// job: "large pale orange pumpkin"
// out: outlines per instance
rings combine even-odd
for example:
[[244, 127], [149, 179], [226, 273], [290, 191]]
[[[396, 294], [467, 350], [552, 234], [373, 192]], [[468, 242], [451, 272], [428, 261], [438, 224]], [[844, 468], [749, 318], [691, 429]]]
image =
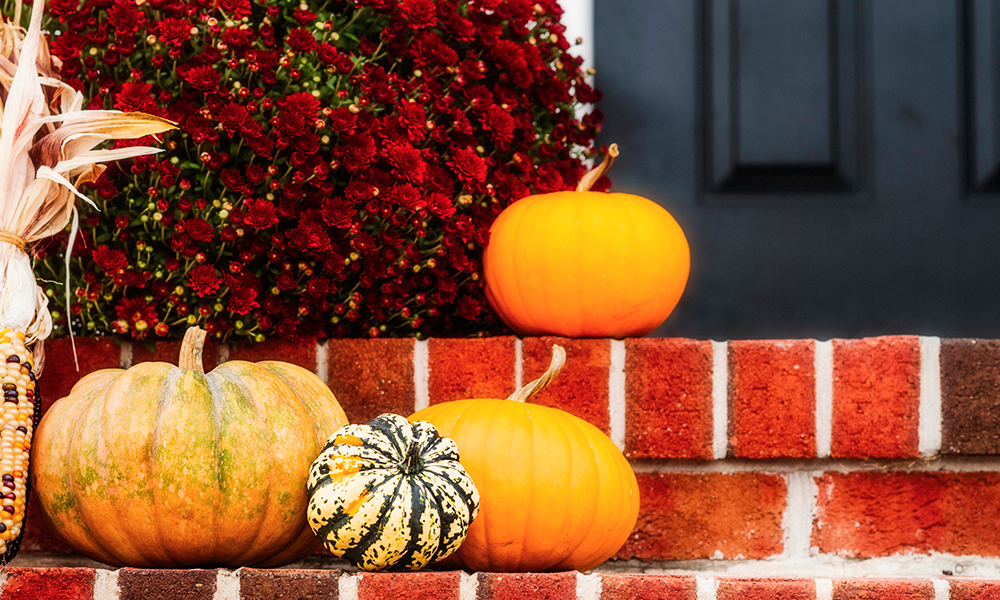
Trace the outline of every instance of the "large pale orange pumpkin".
[[296, 560], [322, 547], [306, 522], [308, 468], [333, 432], [348, 422], [346, 416], [329, 388], [307, 369], [279, 361], [228, 361], [206, 374], [200, 359], [205, 332], [193, 327], [184, 339], [178, 367], [162, 362], [144, 362], [127, 369], [105, 369], [88, 374], [46, 412], [37, 429], [32, 450], [32, 481], [44, 519], [69, 545], [91, 558], [109, 565], [166, 568], [218, 566], [276, 566]]
[[510, 204], [494, 221], [483, 257], [483, 271], [487, 300], [505, 323], [521, 336], [556, 335], [568, 337], [642, 337], [657, 328], [675, 308], [687, 283], [690, 266], [690, 249], [681, 227], [667, 211], [653, 201], [637, 195], [588, 191], [591, 185], [603, 174], [619, 151], [613, 144], [605, 161], [583, 178], [576, 190], [529, 196]]
[[604, 433], [589, 423], [559, 409], [524, 402], [548, 383], [561, 368], [566, 353], [556, 345], [551, 368], [541, 377], [506, 399], [471, 399], [434, 404], [411, 415], [410, 421], [428, 421], [458, 445], [460, 460], [480, 492], [480, 509], [461, 548], [441, 564], [488, 572], [587, 571], [612, 557], [632, 533], [639, 510], [639, 493], [635, 473], [620, 451]]

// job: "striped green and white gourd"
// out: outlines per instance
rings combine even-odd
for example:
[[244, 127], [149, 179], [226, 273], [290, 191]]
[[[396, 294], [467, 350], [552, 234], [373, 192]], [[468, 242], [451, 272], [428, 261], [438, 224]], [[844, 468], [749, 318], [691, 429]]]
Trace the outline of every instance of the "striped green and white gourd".
[[393, 570], [415, 570], [450, 555], [461, 545], [479, 508], [479, 494], [472, 479], [459, 462], [458, 447], [452, 439], [439, 436], [435, 427], [427, 422], [410, 422], [400, 415], [384, 414], [364, 424], [347, 424], [331, 436], [325, 448], [311, 466], [308, 485], [309, 501], [307, 516], [310, 526], [331, 553], [366, 571]]

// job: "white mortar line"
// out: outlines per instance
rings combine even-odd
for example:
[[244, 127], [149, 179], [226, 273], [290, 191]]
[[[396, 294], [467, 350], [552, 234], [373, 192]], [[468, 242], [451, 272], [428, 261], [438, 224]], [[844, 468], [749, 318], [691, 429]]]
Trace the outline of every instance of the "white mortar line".
[[984, 456], [949, 456], [926, 459], [896, 459], [892, 460], [864, 459], [772, 459], [765, 460], [745, 459], [726, 459], [710, 461], [667, 459], [634, 459], [629, 462], [636, 473], [788, 473], [799, 471], [828, 472], [843, 473], [869, 471], [890, 472], [1000, 472], [1000, 456]]
[[696, 586], [697, 600], [716, 600], [716, 597], [719, 584], [718, 580], [713, 577], [708, 577], [696, 576]]
[[429, 352], [427, 340], [415, 340], [413, 350], [413, 371], [414, 381], [415, 403], [414, 409], [417, 411], [429, 406]]
[[358, 594], [359, 584], [362, 574], [348, 574], [346, 573], [341, 575], [338, 581], [338, 600], [358, 600]]
[[815, 509], [818, 490], [811, 473], [807, 471], [796, 471], [786, 474], [786, 506], [783, 518], [784, 546], [782, 557], [787, 559], [808, 558], [810, 551], [812, 529], [813, 513]]
[[[1000, 571], [1000, 558], [966, 555], [961, 556], [933, 553], [929, 555], [900, 554], [891, 556], [866, 559], [850, 558], [827, 554], [816, 554], [803, 559], [784, 559], [777, 557], [756, 560], [748, 559], [706, 559], [683, 561], [626, 561], [622, 564], [604, 565], [594, 570], [602, 575], [640, 571], [644, 574], [657, 575], [687, 575], [696, 574], [709, 581], [713, 578], [760, 578], [803, 579], [825, 578], [834, 579], [885, 578], [900, 578], [932, 581], [946, 571], [965, 578], [980, 578], [995, 579]], [[816, 592], [822, 593], [821, 586]], [[818, 594], [817, 600], [824, 598]]]
[[940, 452], [942, 440], [942, 426], [940, 368], [940, 338], [936, 337], [920, 336], [919, 341], [921, 363], [920, 368], [919, 429], [919, 450], [922, 456], [928, 457], [936, 455]]
[[712, 386], [713, 442], [713, 458], [717, 460], [726, 458], [728, 447], [728, 343], [724, 341], [712, 341], [711, 346], [713, 353]]
[[240, 600], [240, 595], [241, 589], [240, 584], [240, 580], [238, 571], [232, 571], [224, 569], [217, 569], [216, 589], [212, 600]]
[[625, 401], [626, 393], [626, 346], [624, 340], [610, 340], [610, 366], [608, 382], [609, 390], [609, 426], [611, 439], [620, 450], [624, 451], [625, 445], [626, 413]]
[[133, 363], [133, 345], [131, 341], [127, 340], [123, 340], [120, 349], [120, 354], [119, 365], [121, 369], [130, 369]]
[[818, 578], [814, 580], [815, 588], [815, 596], [816, 600], [832, 600], [833, 596], [833, 583], [831, 579], [825, 578]]
[[515, 383], [514, 390], [519, 390], [523, 385], [523, 342], [521, 338], [516, 338], [514, 350], [515, 351], [514, 362]]
[[832, 341], [817, 341], [814, 344], [815, 372], [816, 389], [815, 394], [816, 444], [817, 457], [822, 458], [829, 457], [831, 453], [832, 435], [833, 400], [833, 350]]
[[120, 596], [119, 594], [118, 579], [119, 572], [116, 570], [96, 569], [95, 572], [93, 596], [94, 600], [119, 600]]
[[477, 600], [479, 579], [477, 574], [475, 573], [470, 574], [463, 571], [460, 574], [459, 600]]
[[576, 600], [600, 600], [602, 588], [602, 583], [600, 575], [596, 574], [586, 575], [577, 571], [576, 576]]
[[328, 359], [329, 353], [328, 348], [329, 340], [325, 340], [325, 341], [316, 345], [316, 357], [315, 372], [318, 378], [325, 384], [329, 384], [329, 370]]
[[933, 579], [934, 593], [935, 600], [949, 600], [950, 594], [950, 585], [948, 580], [940, 579]]

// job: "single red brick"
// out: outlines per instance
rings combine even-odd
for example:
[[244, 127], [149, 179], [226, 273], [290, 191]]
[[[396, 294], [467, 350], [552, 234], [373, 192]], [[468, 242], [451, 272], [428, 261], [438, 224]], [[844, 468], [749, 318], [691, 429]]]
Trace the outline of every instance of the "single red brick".
[[877, 579], [846, 579], [833, 581], [833, 600], [932, 600], [936, 597], [932, 582], [928, 580]]
[[477, 600], [576, 600], [576, 572], [563, 572], [559, 573], [478, 573], [478, 585]]
[[637, 574], [609, 574], [601, 576], [601, 600], [697, 600], [697, 584], [695, 576], [680, 576]]
[[[132, 351], [131, 364], [134, 365], [143, 362], [155, 361], [168, 363], [174, 365], [178, 363], [181, 341], [176, 340], [158, 341], [151, 343], [147, 343], [136, 341], [132, 341]], [[211, 372], [218, 364], [219, 345], [213, 339], [207, 338], [204, 344], [202, 365], [204, 372]]]
[[68, 395], [73, 385], [86, 374], [105, 368], [118, 368], [121, 364], [121, 347], [110, 337], [86, 337], [74, 338], [79, 365], [78, 371], [74, 359], [73, 350], [68, 337], [45, 340], [45, 358], [43, 370], [38, 382], [39, 390], [43, 403], [43, 411], [55, 401]]
[[275, 360], [298, 365], [314, 373], [316, 369], [316, 344], [304, 344], [278, 339], [270, 339], [264, 342], [247, 346], [236, 344], [229, 346], [229, 359], [256, 362], [267, 360]]
[[0, 595], [0, 600], [92, 600], [94, 592], [94, 584], [95, 570], [88, 568], [27, 568], [7, 567], [3, 569], [6, 576]]
[[1000, 599], [1000, 581], [996, 580], [973, 580], [956, 578], [954, 579], [949, 579], [949, 600], [996, 600]]
[[240, 587], [240, 600], [273, 600], [278, 598], [285, 599], [318, 600], [322, 598], [337, 598], [339, 584], [338, 580], [343, 571], [335, 570], [262, 569], [245, 568], [239, 569]]
[[428, 385], [430, 404], [472, 398], [508, 398], [515, 390], [515, 339], [512, 335], [487, 338], [473, 339], [432, 338], [428, 341], [429, 363], [429, 378]]
[[919, 340], [917, 336], [888, 336], [884, 337], [848, 340], [833, 340], [833, 407], [831, 453], [833, 457], [856, 458], [919, 458], [920, 353]]
[[812, 600], [816, 597], [815, 581], [811, 579], [752, 578], [748, 579], [734, 578], [719, 579], [719, 584], [716, 595], [716, 600]]
[[942, 445], [941, 450], [943, 454], [976, 454], [993, 455], [1000, 454], [1000, 429], [996, 425], [1000, 420], [1000, 340], [964, 339], [947, 339], [941, 341], [940, 356], [942, 411]]
[[610, 433], [609, 398], [610, 340], [598, 339], [572, 339], [556, 337], [524, 338], [522, 345], [522, 379], [525, 384], [537, 379], [547, 370], [551, 361], [553, 344], [557, 344], [564, 348], [567, 354], [566, 363], [557, 377], [544, 389], [531, 398], [530, 403], [558, 408], [583, 419], [594, 425], [606, 433]]
[[331, 339], [328, 343], [328, 383], [352, 423], [364, 423], [384, 413], [391, 413], [407, 416], [414, 412], [415, 398], [413, 356], [414, 339], [389, 339], [377, 338], [373, 339]]
[[437, 572], [433, 571], [420, 571], [411, 573], [363, 573], [358, 584], [358, 600], [401, 600], [415, 598], [423, 600], [458, 600], [460, 595], [460, 572], [456, 571]]
[[638, 473], [637, 477], [640, 489], [640, 512], [634, 532], [616, 557], [620, 559], [659, 560], [679, 560], [717, 558], [761, 559], [777, 555], [783, 551], [783, 516], [786, 504], [786, 481], [782, 475], [755, 473], [719, 473], [697, 474], [663, 473]]
[[712, 380], [713, 358], [711, 342], [680, 339], [639, 338], [626, 340], [626, 409], [625, 454], [630, 458], [713, 459], [713, 428]]
[[817, 517], [813, 531], [813, 543], [821, 552], [863, 558], [912, 552], [919, 553], [939, 552], [960, 555], [1000, 556], [1000, 533], [994, 525], [1000, 521], [1000, 472], [944, 473], [892, 473], [856, 472], [852, 473], [827, 473], [818, 479]]
[[910, 551], [920, 553], [941, 549], [944, 544], [946, 521], [941, 507], [942, 481], [935, 476], [922, 473], [889, 473], [871, 472], [837, 473], [829, 472], [818, 478], [817, 512], [812, 534], [813, 545], [824, 553], [853, 557], [868, 557], [883, 556]]
[[217, 570], [168, 570], [124, 568], [118, 571], [119, 600], [148, 600], [152, 598], [176, 600], [212, 600], [216, 590]]
[[810, 458], [816, 456], [814, 342], [810, 340], [795, 340], [767, 341], [734, 341], [729, 343], [729, 451], [732, 456], [743, 458]]
[[956, 555], [974, 555], [994, 557], [1000, 557], [1000, 530], [996, 525], [1000, 520], [1000, 473], [992, 472], [968, 472], [964, 473], [943, 473], [935, 475], [942, 483], [942, 509], [946, 517], [947, 526], [944, 545], [941, 551]]

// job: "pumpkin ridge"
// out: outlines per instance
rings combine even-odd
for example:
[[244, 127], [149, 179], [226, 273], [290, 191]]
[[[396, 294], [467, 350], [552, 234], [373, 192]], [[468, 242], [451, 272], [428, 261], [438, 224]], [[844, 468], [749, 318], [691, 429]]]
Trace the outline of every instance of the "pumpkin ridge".
[[[586, 432], [578, 419], [568, 413], [562, 414], [554, 413], [560, 417], [562, 430], [571, 428], [577, 433], [584, 444], [578, 445], [571, 455], [574, 462], [580, 462], [584, 465], [596, 465], [599, 460], [594, 445], [594, 441]], [[562, 558], [554, 563], [551, 568], [557, 568], [574, 555], [581, 546], [591, 541], [585, 536], [580, 536], [579, 541], [574, 547], [570, 548]], [[595, 499], [587, 521], [583, 531], [590, 532], [601, 510], [599, 499]], [[613, 486], [613, 482], [609, 482], [601, 476], [607, 475], [599, 472], [595, 474], [600, 480], [598, 485], [607, 486], [612, 486], [612, 489], [618, 489]], [[586, 461], [582, 461], [577, 453], [585, 449], [589, 451]], [[598, 548], [603, 551], [603, 546]], [[598, 466], [593, 469], [598, 470]]]
[[[74, 423], [73, 431], [69, 434], [65, 456], [65, 462], [62, 466], [66, 469], [67, 476], [65, 480], [68, 484], [69, 494], [74, 500], [75, 509], [83, 532], [87, 535], [87, 541], [92, 543], [92, 551], [95, 547], [98, 552], [113, 560], [108, 564], [113, 564], [119, 558], [105, 550], [105, 546], [98, 541], [94, 534], [93, 529], [82, 509], [77, 499], [74, 478], [70, 469], [70, 464], [74, 449], [75, 443], [78, 443], [77, 436], [85, 420], [77, 419]], [[99, 402], [100, 393], [94, 391], [87, 400], [86, 404], [81, 413], [85, 414], [95, 402]], [[71, 388], [71, 397], [74, 390]]]
[[[466, 497], [471, 497], [470, 490], [464, 490], [460, 487], [459, 482], [449, 477], [444, 473], [435, 472], [432, 464], [423, 474], [427, 484], [425, 493], [436, 502], [438, 509], [433, 513], [441, 515], [440, 529], [437, 550], [431, 560], [435, 560], [443, 554], [450, 554], [457, 548], [450, 548], [456, 542], [464, 541], [463, 528], [453, 531], [453, 524], [464, 521], [470, 524], [475, 517], [474, 509], [470, 507], [468, 501], [461, 501]], [[431, 476], [440, 482], [436, 485], [432, 483]]]
[[[516, 296], [521, 306], [519, 311], [515, 311], [515, 314], [521, 315], [521, 321], [523, 322], [524, 316], [533, 314], [528, 308], [531, 304], [526, 296], [527, 291], [522, 283], [518, 282], [516, 289]], [[522, 211], [518, 213], [519, 218], [517, 222], [517, 226], [512, 237], [516, 241], [520, 240], [521, 232], [526, 225], [527, 221], [526, 213], [534, 209], [539, 205], [539, 201], [531, 200]], [[513, 243], [511, 249], [510, 270], [516, 270], [520, 267], [513, 266], [519, 262], [519, 256], [518, 252], [523, 244], [517, 243]], [[537, 325], [533, 322], [528, 323], [523, 323], [523, 328], [529, 334], [537, 330]]]
[[[439, 534], [435, 536], [429, 535], [433, 533], [434, 517], [439, 515], [440, 505], [428, 507], [430, 499], [426, 489], [415, 482], [415, 474], [405, 474], [402, 482], [408, 484], [411, 497], [404, 507], [410, 511], [407, 525], [411, 533], [409, 537], [412, 541], [406, 545], [405, 551], [396, 562], [396, 566], [410, 571], [415, 564], [415, 559], [423, 564], [431, 562], [439, 551], [440, 545], [440, 519], [436, 522]], [[425, 509], [420, 511], [412, 510], [414, 504]], [[421, 517], [432, 519], [432, 523], [425, 523]]]
[[[331, 519], [316, 530], [316, 534], [324, 540], [328, 540], [331, 533], [344, 527], [354, 518], [355, 514], [344, 512], [340, 517], [335, 520]], [[373, 480], [376, 477], [381, 477], [377, 482], [373, 481], [368, 484], [368, 488], [369, 492], [373, 492], [379, 488], [395, 474], [388, 472], [382, 472], [386, 469], [367, 469], [366, 471]], [[330, 485], [337, 485], [332, 482], [325, 482], [315, 487], [318, 491]], [[361, 536], [363, 539], [370, 531], [370, 527]]]
[[[154, 517], [153, 522], [157, 538], [157, 544], [164, 552], [172, 564], [182, 564], [166, 542], [169, 537], [163, 530], [164, 520], [161, 515], [162, 507], [162, 502], [157, 500], [155, 493], [151, 507]], [[185, 370], [171, 366], [161, 387], [157, 392], [158, 403], [157, 410], [157, 415], [162, 416], [166, 404], [172, 400], [173, 396], [170, 392], [177, 389], [178, 383], [185, 374]], [[160, 442], [162, 435], [162, 418], [156, 418], [151, 438], [151, 452], [150, 463], [151, 467], [150, 478], [156, 479], [155, 473], [160, 470], [157, 449], [161, 447]]]
[[[96, 437], [92, 448], [79, 439], [86, 431], [83, 426], [90, 419], [99, 419], [99, 413], [102, 412], [105, 393], [98, 393], [94, 395], [76, 429], [70, 443], [71, 451], [67, 453], [68, 468], [72, 471], [73, 463], [76, 458], [76, 452], [85, 452], [92, 449], [96, 451], [100, 446], [100, 436]], [[86, 530], [91, 533], [101, 549], [111, 546], [99, 535], [98, 530], [93, 527], [93, 517], [88, 514], [87, 504], [78, 500], [77, 505]], [[115, 547], [114, 551], [107, 552], [114, 559], [110, 564], [123, 566], [124, 562], [118, 552], [121, 548]], [[71, 475], [68, 479], [70, 487], [75, 498], [79, 498], [78, 489], [75, 476]], [[100, 464], [99, 457], [93, 456], [86, 462], [96, 471]], [[97, 413], [91, 417], [91, 412]]]
[[[380, 539], [385, 520], [391, 515], [391, 509], [400, 493], [404, 478], [399, 478], [394, 489], [391, 494], [383, 493], [381, 496], [383, 500], [380, 512], [380, 517], [375, 523], [370, 525], [367, 531], [358, 543], [344, 552], [342, 556], [354, 564], [369, 564], [364, 558], [365, 553]], [[387, 473], [381, 484], [373, 487], [373, 491], [379, 487], [396, 474]], [[378, 469], [388, 471], [390, 469]]]
[[[262, 414], [260, 405], [252, 400], [253, 394], [244, 384], [243, 379], [238, 377], [224, 377], [231, 370], [244, 369], [255, 364], [245, 361], [228, 361], [204, 376], [212, 394], [218, 421], [216, 443], [216, 455], [219, 491], [221, 497], [231, 496], [234, 491], [225, 487], [231, 478], [223, 474], [234, 471], [233, 465], [226, 465], [222, 442], [224, 421], [223, 410], [226, 401], [242, 401], [251, 408], [251, 412], [263, 423], [267, 423], [266, 415]], [[263, 489], [255, 488], [260, 497], [268, 499], [264, 502], [264, 510], [260, 511], [254, 521], [243, 526], [253, 532], [241, 545], [226, 550], [227, 558], [219, 562], [227, 564], [237, 564], [245, 556], [255, 550], [259, 539], [266, 529], [264, 525], [268, 519], [272, 504], [270, 500], [273, 478], [266, 477]], [[217, 526], [225, 516], [223, 510], [216, 510], [214, 513]], [[236, 394], [231, 395], [224, 384], [229, 384], [235, 388]]]
[[[115, 379], [100, 397], [97, 435], [94, 446], [99, 455], [103, 448], [106, 453], [109, 449], [106, 431], [120, 431], [121, 427], [113, 417], [109, 417], [110, 405], [112, 400], [118, 397], [136, 398], [128, 390], [143, 389], [146, 383], [135, 383], [139, 376], [149, 376], [157, 370], [156, 363], [141, 363], [131, 369], [123, 372], [119, 378]], [[132, 529], [130, 523], [128, 527], [123, 527], [124, 539], [117, 539], [116, 543], [121, 544], [131, 551], [131, 555], [139, 557], [142, 565], [151, 565], [155, 563], [141, 546], [132, 543]], [[109, 502], [108, 505], [117, 517], [112, 519], [118, 523], [128, 523], [128, 519], [123, 510], [123, 502]], [[103, 479], [107, 482], [114, 481], [110, 469], [114, 469], [114, 460], [110, 460], [110, 465], [103, 474]], [[123, 565], [134, 561], [124, 560]], [[102, 546], [106, 547], [110, 544], [105, 542]], [[150, 457], [146, 456], [146, 465]], [[98, 455], [97, 464], [101, 462]], [[108, 459], [115, 458], [108, 455]], [[147, 447], [146, 454], [150, 453]], [[102, 515], [104, 519], [110, 518]]]

